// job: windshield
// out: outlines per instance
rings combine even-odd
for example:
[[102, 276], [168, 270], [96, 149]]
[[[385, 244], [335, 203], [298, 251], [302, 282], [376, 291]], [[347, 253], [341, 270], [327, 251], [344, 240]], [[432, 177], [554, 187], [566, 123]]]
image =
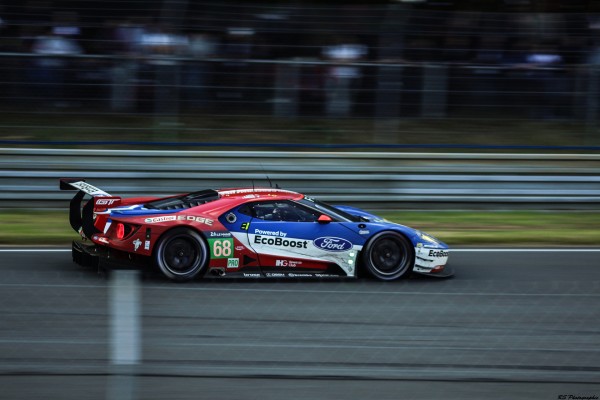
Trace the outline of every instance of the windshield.
[[334, 217], [339, 220], [351, 222], [359, 222], [363, 220], [360, 217], [350, 214], [324, 202], [307, 197], [304, 197], [300, 202], [300, 203], [316, 209], [324, 213]]

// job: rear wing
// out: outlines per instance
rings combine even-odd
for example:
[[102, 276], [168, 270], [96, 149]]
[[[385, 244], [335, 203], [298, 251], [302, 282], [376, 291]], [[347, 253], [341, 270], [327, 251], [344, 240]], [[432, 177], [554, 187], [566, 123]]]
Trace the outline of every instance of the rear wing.
[[112, 196], [105, 191], [85, 182], [85, 179], [71, 178], [60, 178], [60, 190], [79, 190], [89, 195], [94, 196]]
[[[101, 210], [118, 206], [121, 202], [121, 198], [117, 196], [112, 196], [108, 193], [90, 184], [86, 183], [84, 179], [70, 178], [61, 178], [59, 185], [60, 190], [77, 190], [77, 192], [70, 202], [70, 206], [69, 221], [72, 228], [77, 232], [89, 238], [100, 231], [94, 226], [94, 213]], [[89, 201], [81, 208], [82, 201], [87, 194], [93, 198]]]

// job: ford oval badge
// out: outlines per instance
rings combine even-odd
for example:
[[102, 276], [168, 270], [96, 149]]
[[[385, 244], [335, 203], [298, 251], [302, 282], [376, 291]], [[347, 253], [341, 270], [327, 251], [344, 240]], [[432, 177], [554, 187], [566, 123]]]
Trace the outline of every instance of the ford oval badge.
[[346, 239], [335, 237], [319, 237], [313, 241], [314, 245], [318, 248], [327, 251], [335, 252], [339, 252], [346, 251], [352, 248], [352, 243]]

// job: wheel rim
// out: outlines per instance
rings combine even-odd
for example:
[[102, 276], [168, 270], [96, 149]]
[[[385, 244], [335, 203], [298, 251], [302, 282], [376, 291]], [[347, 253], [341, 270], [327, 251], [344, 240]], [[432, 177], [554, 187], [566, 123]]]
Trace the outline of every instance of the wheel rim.
[[404, 243], [393, 238], [383, 238], [374, 243], [371, 254], [371, 264], [378, 273], [385, 276], [394, 275], [400, 273], [407, 268], [408, 251]]
[[189, 238], [177, 237], [172, 239], [166, 244], [163, 256], [164, 265], [174, 274], [185, 274], [191, 271], [198, 265], [200, 257], [195, 245]]

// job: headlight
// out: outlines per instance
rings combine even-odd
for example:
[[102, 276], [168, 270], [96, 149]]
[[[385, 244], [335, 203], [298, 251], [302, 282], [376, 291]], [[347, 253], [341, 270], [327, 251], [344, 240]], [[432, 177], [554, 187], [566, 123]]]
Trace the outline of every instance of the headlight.
[[423, 232], [419, 232], [419, 236], [422, 240], [426, 241], [436, 244], [440, 243], [439, 242], [439, 240], [438, 240], [432, 236], [424, 233]]

